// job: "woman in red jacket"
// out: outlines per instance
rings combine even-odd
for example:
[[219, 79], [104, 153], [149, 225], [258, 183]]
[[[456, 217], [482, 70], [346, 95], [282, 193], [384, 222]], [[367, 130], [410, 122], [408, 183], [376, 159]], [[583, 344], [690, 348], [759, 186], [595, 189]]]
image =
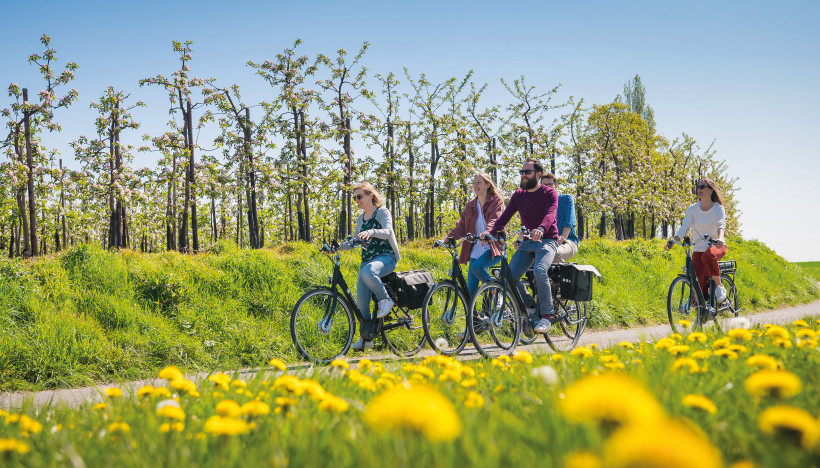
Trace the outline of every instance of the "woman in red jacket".
[[[466, 204], [455, 227], [446, 237], [460, 238], [469, 233], [478, 235], [486, 231], [486, 226], [500, 216], [505, 207], [502, 195], [487, 174], [479, 173], [474, 177], [473, 189], [476, 196]], [[468, 289], [471, 297], [475, 294], [479, 286], [479, 282], [485, 282], [490, 279], [489, 268], [501, 262], [502, 247], [497, 242], [486, 245], [464, 242], [459, 257], [459, 263], [464, 264], [469, 263], [467, 282]]]

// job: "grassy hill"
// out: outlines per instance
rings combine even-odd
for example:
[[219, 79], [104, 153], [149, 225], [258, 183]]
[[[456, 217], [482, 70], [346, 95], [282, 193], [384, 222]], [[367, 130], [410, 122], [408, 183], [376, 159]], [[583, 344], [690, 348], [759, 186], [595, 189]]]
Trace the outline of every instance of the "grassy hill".
[[816, 280], [820, 282], [820, 261], [814, 261], [812, 262], [800, 262], [794, 263], [797, 265], [808, 273], [812, 277]]
[[[175, 253], [143, 254], [131, 251], [109, 252], [91, 245], [81, 245], [56, 255], [30, 261], [0, 259], [0, 389], [53, 388], [79, 386], [101, 381], [124, 380], [150, 376], [165, 365], [174, 364], [189, 370], [229, 369], [261, 364], [276, 356], [290, 362], [296, 359], [288, 328], [289, 313], [301, 294], [312, 285], [326, 282], [332, 264], [317, 252], [316, 245], [296, 243], [256, 251], [242, 250], [223, 242], [208, 252], [193, 256]], [[667, 285], [683, 266], [683, 251], [678, 248], [666, 254], [660, 240], [618, 242], [599, 240], [582, 243], [577, 262], [595, 265], [605, 278], [594, 286], [590, 327], [601, 328], [665, 322]], [[727, 259], [738, 260], [737, 284], [742, 308], [748, 312], [810, 301], [820, 296], [815, 280], [759, 242], [731, 239]], [[429, 249], [430, 241], [419, 241], [403, 246], [399, 270], [428, 269], [441, 278], [449, 267], [449, 257], [443, 252]], [[359, 260], [357, 252], [342, 256], [343, 273], [354, 286]]]

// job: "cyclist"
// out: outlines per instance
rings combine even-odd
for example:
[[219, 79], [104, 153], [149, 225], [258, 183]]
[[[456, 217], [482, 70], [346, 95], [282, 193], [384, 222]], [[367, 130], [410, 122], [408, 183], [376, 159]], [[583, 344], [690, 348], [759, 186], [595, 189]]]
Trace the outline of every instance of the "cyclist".
[[[707, 277], [711, 277], [716, 285], [715, 294], [717, 302], [724, 302], [727, 296], [726, 290], [722, 283], [718, 263], [727, 253], [727, 249], [724, 238], [726, 226], [724, 203], [723, 197], [713, 181], [704, 177], [696, 186], [696, 193], [699, 201], [687, 207], [682, 224], [674, 237], [679, 243], [690, 229], [698, 236], [709, 235], [716, 241], [713, 247], [704, 242], [696, 243], [692, 248], [693, 252], [692, 259], [698, 281], [702, 289], [704, 297], [708, 297], [707, 282]], [[674, 245], [671, 240], [665, 246], [666, 251]]]
[[[501, 216], [492, 223], [488, 223], [487, 232], [495, 236], [503, 229], [514, 214], [518, 212], [523, 225], [531, 231], [531, 239], [522, 242], [512, 257], [510, 264], [512, 279], [525, 303], [530, 318], [534, 317], [537, 312], [540, 316], [533, 329], [536, 333], [547, 334], [552, 324], [550, 320], [554, 311], [551, 294], [548, 270], [556, 253], [558, 234], [556, 222], [556, 215], [558, 196], [553, 188], [541, 185], [540, 180], [543, 173], [543, 166], [537, 159], [528, 158], [520, 170], [520, 188], [514, 192]], [[537, 292], [541, 310], [535, 311], [535, 301], [529, 294], [519, 278], [532, 266], [534, 273]]]
[[[466, 204], [455, 226], [442, 241], [443, 243], [449, 237], [460, 238], [469, 233], [479, 234], [485, 232], [488, 224], [495, 221], [504, 210], [503, 196], [487, 174], [479, 172], [474, 178], [472, 187], [476, 196]], [[469, 263], [467, 279], [467, 285], [470, 296], [474, 295], [480, 284], [490, 279], [489, 268], [501, 262], [502, 246], [499, 242], [493, 242], [488, 245], [463, 242], [459, 258], [459, 264], [465, 264]]]
[[[354, 188], [353, 195], [358, 207], [362, 210], [362, 214], [357, 217], [354, 238], [369, 242], [366, 248], [362, 250], [362, 254], [356, 291], [357, 306], [365, 319], [370, 319], [370, 309], [371, 293], [376, 296], [378, 309], [377, 318], [385, 317], [393, 307], [394, 303], [389, 297], [381, 278], [394, 271], [400, 258], [396, 237], [394, 232], [391, 213], [383, 206], [384, 200], [381, 194], [368, 182], [360, 182]], [[351, 346], [353, 350], [361, 350], [374, 347], [372, 341], [361, 338]], [[343, 243], [339, 250], [346, 250], [352, 248], [351, 244]]]
[[[557, 243], [558, 245], [555, 257], [552, 263], [561, 262], [567, 262], [577, 254], [579, 242], [576, 232], [577, 222], [573, 196], [569, 194], [558, 194], [557, 221], [557, 227], [559, 235]], [[541, 176], [541, 185], [554, 188], [557, 193], [557, 179], [551, 171]]]

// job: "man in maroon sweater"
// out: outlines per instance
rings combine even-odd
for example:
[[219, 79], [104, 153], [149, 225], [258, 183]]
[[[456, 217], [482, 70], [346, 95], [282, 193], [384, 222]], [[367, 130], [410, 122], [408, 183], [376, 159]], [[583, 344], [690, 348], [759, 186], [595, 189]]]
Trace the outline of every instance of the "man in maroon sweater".
[[[513, 280], [525, 303], [534, 331], [538, 333], [547, 334], [552, 324], [550, 320], [554, 311], [548, 274], [548, 270], [556, 253], [558, 234], [556, 220], [558, 197], [553, 188], [541, 185], [540, 180], [544, 168], [538, 160], [527, 159], [520, 170], [521, 177], [520, 188], [514, 192], [503, 213], [494, 222], [487, 225], [487, 232], [495, 236], [503, 229], [514, 214], [518, 212], [524, 227], [530, 230], [532, 240], [524, 240], [513, 255], [509, 265]], [[519, 279], [531, 266], [533, 267], [540, 309], [536, 315], [535, 302]], [[525, 322], [525, 331], [529, 328]]]

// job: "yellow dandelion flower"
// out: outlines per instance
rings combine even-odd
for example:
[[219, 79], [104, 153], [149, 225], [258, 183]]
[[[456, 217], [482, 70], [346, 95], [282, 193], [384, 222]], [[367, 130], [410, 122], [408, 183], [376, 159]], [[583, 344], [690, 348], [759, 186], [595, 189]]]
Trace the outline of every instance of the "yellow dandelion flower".
[[180, 421], [184, 421], [186, 416], [183, 410], [176, 406], [170, 405], [166, 405], [158, 409], [156, 413], [158, 416], [176, 420]]
[[295, 406], [298, 404], [298, 400], [288, 397], [276, 397], [274, 400], [275, 404], [279, 406], [286, 407]]
[[674, 468], [718, 468], [723, 466], [720, 451], [702, 434], [680, 422], [660, 419], [644, 424], [629, 425], [619, 429], [604, 445], [604, 465], [611, 467]]
[[358, 363], [358, 369], [362, 372], [368, 372], [372, 369], [373, 365], [373, 362], [369, 359], [364, 358], [366, 359], [361, 359]]
[[266, 415], [270, 413], [270, 408], [268, 404], [264, 402], [258, 400], [254, 400], [241, 405], [241, 412], [242, 414], [253, 418]]
[[634, 349], [635, 347], [632, 342], [623, 341], [619, 343], [618, 346], [627, 349]]
[[167, 433], [172, 431], [177, 432], [182, 432], [185, 427], [184, 423], [178, 422], [173, 422], [169, 423], [165, 422], [167, 423], [162, 423], [159, 427], [160, 432]]
[[760, 466], [751, 461], [745, 460], [741, 461], [739, 461], [729, 465], [729, 468], [760, 468]]
[[670, 346], [666, 349], [670, 354], [675, 355], [683, 354], [690, 350], [690, 347], [687, 345], [673, 345], [675, 346]]
[[752, 332], [746, 329], [741, 328], [738, 328], [727, 331], [727, 336], [737, 341], [748, 341], [752, 340], [754, 336]]
[[277, 390], [283, 390], [289, 393], [297, 396], [303, 394], [303, 387], [301, 381], [296, 377], [289, 375], [284, 375], [275, 379], [273, 384], [273, 388]]
[[674, 333], [668, 336], [670, 338], [677, 341], [683, 341], [683, 336], [679, 333]]
[[787, 349], [792, 347], [792, 343], [790, 339], [774, 338], [773, 343], [775, 346]]
[[382, 378], [394, 381], [394, 382], [399, 380], [399, 379], [395, 374], [388, 372], [384, 372], [380, 374], [380, 378]]
[[660, 339], [655, 343], [653, 348], [656, 350], [663, 350], [676, 345], [676, 341], [674, 339], [667, 337], [665, 337]]
[[693, 332], [687, 336], [687, 340], [691, 342], [695, 342], [704, 343], [706, 342], [708, 337], [705, 333], [701, 332]]
[[112, 387], [110, 388], [106, 388], [104, 391], [106, 395], [110, 398], [117, 398], [122, 397], [123, 394], [121, 389], [116, 387]]
[[740, 354], [748, 352], [748, 347], [747, 349], [744, 345], [736, 344], [731, 344], [727, 349], [729, 350]]
[[107, 408], [107, 404], [103, 402], [102, 403], [98, 403], [93, 406], [92, 409], [96, 411], [100, 411], [105, 409]]
[[788, 398], [798, 394], [802, 388], [802, 382], [798, 376], [790, 372], [783, 370], [760, 370], [751, 375], [745, 380], [744, 385], [748, 393], [757, 397], [772, 396], [780, 398]]
[[567, 388], [565, 392], [566, 397], [559, 402], [559, 408], [566, 419], [573, 422], [623, 425], [654, 420], [663, 416], [664, 412], [661, 406], [653, 394], [627, 376], [613, 373], [602, 373], [604, 374], [587, 376], [575, 382]]
[[146, 386], [142, 386], [137, 392], [137, 397], [140, 398], [150, 397], [150, 396], [154, 395], [155, 389], [153, 386], [147, 385]]
[[816, 339], [803, 339], [805, 340], [800, 340], [798, 344], [798, 348], [806, 348], [810, 349], [817, 348], [818, 344], [818, 340]]
[[816, 420], [808, 413], [804, 410], [799, 408], [787, 406], [776, 406], [767, 409], [761, 413], [758, 419], [758, 426], [763, 433], [773, 435], [777, 434], [788, 438], [792, 438], [804, 448], [812, 448], [820, 438], [820, 426]]
[[551, 355], [550, 358], [553, 361], [560, 361], [563, 359], [563, 355], [558, 353]]
[[505, 392], [507, 389], [506, 385], [500, 384], [494, 388], [493, 392], [496, 393], [496, 394]]
[[497, 367], [501, 369], [504, 369], [509, 365], [505, 362], [497, 359], [493, 359], [492, 362], [492, 366]]
[[802, 327], [807, 328], [811, 326], [805, 321], [806, 320], [801, 319], [794, 321], [793, 324], [798, 327]]
[[196, 391], [196, 385], [192, 381], [185, 379], [174, 380], [169, 382], [169, 386], [173, 389], [182, 392], [191, 393]]
[[392, 380], [387, 378], [382, 377], [379, 377], [375, 382], [375, 386], [379, 389], [383, 389], [392, 388], [395, 384], [396, 383]]
[[346, 412], [349, 408], [349, 403], [341, 398], [329, 394], [325, 394], [319, 402], [318, 406], [320, 410], [330, 412], [341, 413]]
[[813, 340], [817, 338], [817, 335], [812, 329], [808, 328], [804, 328], [799, 330], [795, 334], [798, 339], [805, 340]]
[[589, 346], [589, 348], [594, 350], [599, 348], [599, 345], [595, 343], [591, 343]]
[[507, 363], [511, 362], [511, 360], [510, 356], [506, 355], [502, 355], [495, 358], [495, 359], [500, 361], [503, 362]]
[[180, 370], [180, 369], [175, 366], [168, 366], [161, 370], [159, 374], [159, 378], [169, 381], [180, 380], [184, 378], [184, 376]]
[[683, 327], [684, 328], [689, 328], [691, 327], [691, 323], [690, 321], [685, 319], [682, 319], [677, 321], [677, 324]]
[[789, 332], [784, 328], [780, 326], [774, 325], [766, 329], [765, 336], [774, 339], [789, 340], [790, 336]]
[[468, 408], [481, 408], [485, 405], [485, 400], [483, 396], [477, 392], [473, 391], [469, 391], [466, 396], [464, 406]]
[[7, 415], [5, 419], [5, 424], [17, 424], [20, 430], [25, 435], [41, 433], [42, 427], [40, 423], [26, 415]]
[[717, 410], [716, 406], [707, 396], [693, 394], [689, 394], [683, 397], [682, 402], [683, 406], [698, 409], [704, 411], [710, 414], [716, 414]]
[[419, 365], [415, 367], [415, 372], [429, 379], [431, 379], [435, 378], [435, 372], [430, 369], [424, 366]]
[[345, 370], [349, 369], [349, 363], [343, 359], [339, 358], [338, 358], [331, 361], [330, 366], [334, 368], [337, 368]]
[[[325, 391], [319, 382], [311, 379], [307, 380], [304, 380], [300, 382], [302, 393], [306, 394], [312, 399], [316, 401], [320, 400], [324, 395]], [[356, 371], [355, 374], [363, 378], [367, 378]], [[351, 371], [352, 376], [353, 371]]]
[[269, 366], [275, 369], [283, 372], [287, 370], [287, 366], [285, 362], [283, 360], [276, 358], [269, 360]]
[[695, 373], [700, 372], [701, 368], [698, 362], [694, 359], [685, 357], [682, 357], [675, 360], [672, 366], [672, 370], [675, 371], [685, 369], [690, 373]]
[[231, 417], [235, 418], [241, 416], [242, 412], [240, 405], [236, 401], [232, 400], [221, 400], [216, 406], [215, 410], [218, 415], [222, 416]]
[[602, 460], [596, 455], [590, 452], [582, 451], [580, 452], [573, 452], [566, 456], [564, 460], [564, 468], [601, 468], [603, 464]]
[[416, 386], [397, 386], [386, 391], [372, 400], [367, 406], [364, 416], [365, 423], [376, 431], [408, 430], [420, 433], [430, 440], [436, 442], [443, 442], [450, 441], [458, 437], [462, 429], [461, 422], [451, 402], [435, 389], [422, 385]]
[[621, 362], [609, 362], [604, 364], [605, 367], [612, 370], [621, 370], [625, 368], [625, 365]]
[[109, 424], [108, 429], [109, 433], [126, 433], [130, 432], [131, 428], [127, 423], [123, 422], [116, 422]]
[[245, 381], [241, 379], [237, 379], [230, 382], [230, 386], [234, 388], [240, 389], [244, 389], [247, 385]]
[[617, 355], [609, 354], [602, 354], [598, 356], [598, 358], [599, 362], [604, 363], [609, 363], [618, 361], [618, 357]]
[[593, 356], [593, 351], [590, 349], [586, 347], [578, 347], [571, 351], [570, 355], [573, 356], [578, 356], [582, 358], [587, 358]]
[[472, 388], [476, 386], [477, 384], [477, 379], [473, 378], [469, 378], [471, 379], [465, 379], [460, 382], [461, 386], [465, 388]]
[[714, 356], [719, 357], [725, 358], [733, 360], [738, 358], [738, 354], [734, 351], [730, 349], [726, 348], [722, 348], [714, 350]]
[[24, 454], [30, 452], [30, 446], [24, 442], [16, 439], [8, 438], [0, 438], [0, 454], [10, 453], [15, 452], [20, 454]]
[[410, 377], [409, 379], [412, 383], [417, 384], [423, 384], [427, 383], [427, 379], [424, 375], [417, 373], [413, 373]]
[[164, 387], [158, 387], [154, 389], [154, 396], [166, 397], [170, 397], [171, 395], [170, 391], [168, 388]]
[[731, 344], [731, 341], [729, 337], [724, 337], [719, 339], [718, 339], [713, 342], [712, 347], [715, 349], [725, 348]]
[[526, 351], [521, 350], [513, 352], [513, 359], [517, 362], [527, 364], [531, 364], [534, 359], [533, 355]]
[[690, 356], [691, 358], [696, 359], [706, 359], [712, 355], [712, 352], [709, 350], [695, 350]]
[[209, 434], [214, 435], [234, 436], [249, 433], [252, 427], [249, 423], [243, 420], [215, 415], [207, 419], [204, 427], [204, 431]]

